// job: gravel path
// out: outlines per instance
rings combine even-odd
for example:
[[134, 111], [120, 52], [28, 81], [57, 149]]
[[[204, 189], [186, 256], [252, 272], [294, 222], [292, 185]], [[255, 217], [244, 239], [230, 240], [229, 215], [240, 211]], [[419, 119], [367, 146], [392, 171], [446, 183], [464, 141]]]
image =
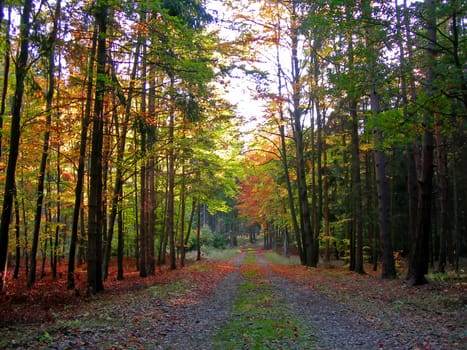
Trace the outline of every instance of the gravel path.
[[344, 304], [334, 301], [322, 293], [301, 287], [292, 282], [274, 274], [268, 269], [268, 265], [261, 257], [257, 255], [257, 261], [262, 267], [266, 269], [269, 280], [274, 289], [292, 309], [296, 311], [301, 317], [312, 323], [316, 333], [317, 341], [317, 349], [334, 349], [338, 350], [347, 349], [363, 350], [368, 349], [402, 349], [401, 345], [386, 332], [374, 329], [371, 324], [359, 315], [352, 313]]
[[[189, 303], [171, 304], [168, 298], [148, 297], [141, 298], [141, 294], [127, 298], [127, 304], [123, 305], [113, 300], [103, 309], [81, 311], [74, 315], [74, 319], [58, 322], [51, 328], [43, 327], [41, 336], [36, 334], [34, 338], [26, 334], [27, 326], [23, 326], [24, 334], [20, 340], [21, 328], [9, 332], [0, 331], [0, 336], [7, 334], [19, 340], [16, 345], [12, 340], [6, 349], [55, 349], [59, 350], [72, 349], [84, 350], [95, 349], [112, 349], [201, 350], [220, 349], [212, 342], [220, 328], [231, 319], [233, 307], [237, 294], [238, 287], [245, 281], [240, 272], [245, 254], [240, 254], [229, 263], [231, 272], [225, 275], [210, 292]], [[350, 310], [345, 304], [336, 301], [321, 292], [307, 288], [291, 281], [271, 271], [268, 263], [264, 261], [261, 254], [256, 254], [256, 261], [265, 272], [266, 281], [272, 286], [273, 293], [280, 298], [295, 315], [299, 319], [311, 324], [316, 340], [316, 349], [362, 350], [371, 349], [423, 349], [411, 341], [398, 339], [389, 328], [385, 329], [376, 326], [362, 315]], [[444, 348], [441, 347], [427, 347], [431, 350]]]

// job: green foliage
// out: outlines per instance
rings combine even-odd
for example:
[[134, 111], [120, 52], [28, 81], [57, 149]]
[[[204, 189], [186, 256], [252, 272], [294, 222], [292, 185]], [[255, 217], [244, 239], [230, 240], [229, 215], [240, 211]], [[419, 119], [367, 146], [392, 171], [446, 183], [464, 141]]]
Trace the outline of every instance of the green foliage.
[[[200, 236], [200, 245], [203, 247], [211, 247], [217, 249], [224, 249], [228, 247], [229, 243], [229, 238], [225, 235], [221, 233], [212, 232], [208, 225], [204, 225], [201, 229]], [[196, 235], [191, 235], [189, 245], [194, 250], [197, 244], [197, 239]]]

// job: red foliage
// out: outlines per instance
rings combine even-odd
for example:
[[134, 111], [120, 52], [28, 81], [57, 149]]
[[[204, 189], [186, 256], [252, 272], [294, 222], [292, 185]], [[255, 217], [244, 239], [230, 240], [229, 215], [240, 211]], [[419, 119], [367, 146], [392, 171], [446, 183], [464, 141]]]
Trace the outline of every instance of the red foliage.
[[6, 286], [0, 294], [0, 326], [16, 323], [41, 323], [51, 321], [55, 313], [64, 311], [68, 308], [81, 306], [85, 307], [88, 302], [96, 297], [103, 297], [124, 295], [129, 292], [143, 289], [156, 284], [165, 284], [182, 279], [195, 286], [192, 295], [186, 295], [176, 303], [186, 303], [210, 292], [220, 278], [229, 272], [229, 267], [221, 265], [215, 262], [207, 262], [197, 263], [206, 265], [205, 269], [209, 269], [209, 274], [190, 269], [191, 261], [186, 261], [186, 267], [182, 269], [170, 270], [165, 266], [158, 269], [155, 275], [141, 278], [137, 270], [135, 260], [127, 259], [124, 263], [125, 269], [124, 280], [117, 280], [117, 270], [116, 261], [112, 261], [109, 267], [109, 277], [104, 283], [105, 291], [94, 298], [87, 293], [86, 282], [86, 273], [82, 271], [76, 272], [76, 288], [72, 290], [66, 289], [66, 265], [59, 266], [57, 276], [54, 281], [50, 273], [37, 281], [33, 287], [27, 289], [27, 277], [24, 272], [19, 279], [12, 279], [12, 271], [8, 272]]

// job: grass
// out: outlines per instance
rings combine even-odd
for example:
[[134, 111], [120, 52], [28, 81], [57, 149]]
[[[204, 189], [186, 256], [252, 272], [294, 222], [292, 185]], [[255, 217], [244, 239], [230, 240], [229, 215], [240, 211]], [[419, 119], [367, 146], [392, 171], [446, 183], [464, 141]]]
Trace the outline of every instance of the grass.
[[232, 319], [220, 329], [216, 336], [214, 349], [290, 349], [314, 349], [314, 343], [313, 330], [301, 320], [294, 316], [292, 311], [273, 292], [271, 287], [262, 276], [261, 272], [255, 263], [254, 249], [248, 249], [245, 259], [245, 267], [241, 272], [245, 281], [239, 286], [237, 299], [234, 304]]
[[149, 294], [153, 297], [160, 298], [170, 295], [175, 296], [183, 293], [190, 289], [190, 284], [186, 281], [180, 280], [182, 281], [177, 281], [166, 284], [160, 284], [152, 286], [146, 289], [145, 292]]
[[205, 247], [207, 248], [203, 248], [203, 254], [205, 258], [212, 260], [217, 260], [226, 261], [231, 259], [241, 252], [238, 248], [219, 249], [210, 247]]
[[279, 254], [275, 252], [265, 252], [263, 255], [265, 259], [276, 265], [298, 265], [300, 264], [300, 260], [298, 256], [287, 257]]

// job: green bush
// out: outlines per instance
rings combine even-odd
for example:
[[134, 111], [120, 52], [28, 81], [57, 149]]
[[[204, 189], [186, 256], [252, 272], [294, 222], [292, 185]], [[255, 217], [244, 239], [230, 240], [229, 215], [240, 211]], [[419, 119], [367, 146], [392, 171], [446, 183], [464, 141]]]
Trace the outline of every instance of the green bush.
[[[212, 232], [209, 226], [205, 225], [201, 228], [200, 237], [200, 245], [203, 247], [211, 247], [220, 249], [224, 249], [228, 247], [229, 243], [229, 238], [221, 233]], [[190, 238], [189, 245], [191, 249], [196, 249], [197, 243], [196, 232]]]

